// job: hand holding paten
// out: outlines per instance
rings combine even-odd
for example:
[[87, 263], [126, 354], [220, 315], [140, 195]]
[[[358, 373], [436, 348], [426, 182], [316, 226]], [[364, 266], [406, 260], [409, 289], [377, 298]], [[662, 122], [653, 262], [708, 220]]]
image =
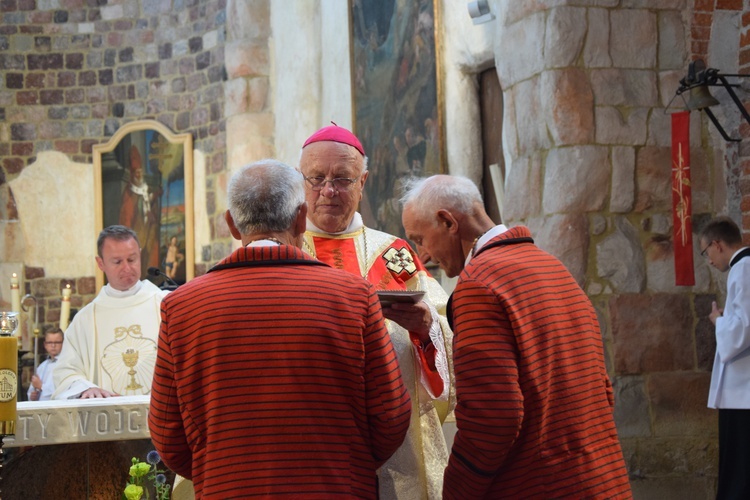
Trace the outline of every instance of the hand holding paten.
[[426, 344], [430, 342], [429, 334], [432, 323], [432, 315], [429, 307], [424, 301], [420, 301], [414, 304], [408, 303], [394, 303], [389, 306], [383, 308], [383, 315], [388, 319], [397, 323], [411, 333], [418, 335], [422, 343]]

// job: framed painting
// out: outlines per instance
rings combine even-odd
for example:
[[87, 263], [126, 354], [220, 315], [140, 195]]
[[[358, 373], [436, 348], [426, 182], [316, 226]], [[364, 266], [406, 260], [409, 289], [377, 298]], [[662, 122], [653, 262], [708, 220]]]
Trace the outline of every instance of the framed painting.
[[[148, 269], [154, 266], [181, 285], [194, 277], [193, 161], [192, 134], [174, 134], [165, 125], [153, 120], [143, 120], [129, 123], [121, 127], [107, 143], [93, 146], [95, 188], [95, 219], [97, 236], [104, 227], [117, 224], [128, 226], [136, 232], [141, 246], [142, 278], [150, 277]], [[96, 278], [97, 289], [104, 285], [105, 276], [98, 268]], [[151, 277], [159, 285], [163, 277]]]
[[393, 0], [350, 0], [352, 63], [352, 90], [355, 133], [363, 144], [368, 157], [370, 173], [360, 209], [366, 224], [389, 233], [402, 236], [400, 199], [402, 182], [408, 177], [433, 175], [444, 172], [442, 105], [435, 27], [439, 24], [437, 4], [434, 0], [397, 1]]

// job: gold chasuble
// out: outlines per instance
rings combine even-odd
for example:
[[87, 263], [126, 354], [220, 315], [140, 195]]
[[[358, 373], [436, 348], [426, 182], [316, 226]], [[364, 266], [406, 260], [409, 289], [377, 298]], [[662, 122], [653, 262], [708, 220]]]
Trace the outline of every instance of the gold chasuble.
[[356, 214], [347, 231], [340, 234], [327, 234], [315, 228], [309, 220], [303, 249], [318, 259], [332, 266], [364, 277], [379, 290], [418, 290], [426, 292], [424, 299], [432, 311], [433, 325], [430, 331], [433, 348], [422, 350], [418, 339], [396, 323], [386, 320], [391, 340], [397, 354], [403, 378], [412, 400], [412, 413], [410, 427], [403, 444], [378, 472], [381, 499], [441, 499], [443, 473], [448, 461], [448, 451], [442, 430], [442, 421], [454, 404], [450, 365], [452, 334], [444, 315], [448, 296], [437, 281], [430, 276], [405, 240], [362, 226], [360, 214]]
[[109, 296], [105, 286], [96, 298], [77, 314], [65, 333], [65, 341], [54, 375], [56, 389], [53, 399], [64, 399], [76, 397], [90, 387], [98, 387], [123, 395], [142, 395], [150, 393], [157, 351], [157, 343], [160, 321], [160, 303], [166, 293], [148, 281], [142, 281], [136, 294], [124, 297]]

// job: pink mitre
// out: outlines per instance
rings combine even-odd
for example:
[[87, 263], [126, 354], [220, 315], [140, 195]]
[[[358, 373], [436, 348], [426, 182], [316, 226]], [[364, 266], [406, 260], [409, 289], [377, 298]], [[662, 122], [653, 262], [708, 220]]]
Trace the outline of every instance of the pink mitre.
[[304, 143], [303, 148], [312, 143], [326, 141], [336, 142], [346, 144], [354, 147], [365, 157], [364, 149], [361, 143], [355, 135], [350, 131], [331, 122], [333, 125], [327, 126], [320, 129], [310, 136]]

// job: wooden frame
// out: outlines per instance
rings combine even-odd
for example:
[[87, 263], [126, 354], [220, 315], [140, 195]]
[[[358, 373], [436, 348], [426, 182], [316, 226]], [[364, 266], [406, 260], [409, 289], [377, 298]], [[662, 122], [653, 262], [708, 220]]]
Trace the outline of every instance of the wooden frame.
[[[158, 267], [180, 284], [194, 278], [193, 150], [192, 134], [174, 134], [165, 125], [153, 120], [142, 120], [129, 123], [120, 128], [107, 143], [93, 146], [95, 188], [95, 228], [97, 236], [102, 229], [113, 224], [122, 224], [132, 228], [138, 234], [142, 249], [142, 278], [146, 278], [148, 267]], [[103, 273], [97, 267], [96, 284], [98, 290], [105, 283]], [[169, 248], [173, 238], [176, 238], [176, 248]]]
[[402, 181], [409, 177], [445, 173], [445, 158], [441, 74], [437, 28], [440, 22], [438, 0], [422, 0], [418, 2], [399, 2], [395, 0], [350, 0], [351, 27], [353, 120], [355, 133], [363, 144], [368, 157], [370, 174], [360, 208], [366, 225], [397, 235], [402, 235], [400, 199]]

